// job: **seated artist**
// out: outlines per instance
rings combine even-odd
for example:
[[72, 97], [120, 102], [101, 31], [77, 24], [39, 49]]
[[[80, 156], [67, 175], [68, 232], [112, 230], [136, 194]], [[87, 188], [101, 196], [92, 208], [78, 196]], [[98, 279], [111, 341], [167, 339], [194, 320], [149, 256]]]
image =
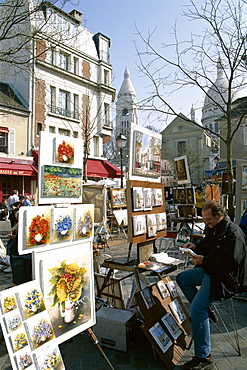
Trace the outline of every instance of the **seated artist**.
[[177, 282], [186, 297], [191, 304], [191, 310], [192, 332], [194, 343], [195, 357], [191, 360], [183, 365], [181, 369], [213, 369], [214, 365], [211, 353], [210, 328], [210, 318], [214, 319], [213, 315], [210, 311], [210, 307], [213, 301], [225, 299], [232, 297], [240, 288], [247, 285], [246, 253], [245, 236], [239, 226], [232, 222], [229, 217], [225, 214], [221, 205], [215, 201], [207, 201], [202, 208], [202, 215], [206, 225], [205, 236], [196, 247], [191, 241], [184, 246], [193, 250], [197, 255], [191, 259], [196, 264], [195, 268], [184, 271], [177, 275]]

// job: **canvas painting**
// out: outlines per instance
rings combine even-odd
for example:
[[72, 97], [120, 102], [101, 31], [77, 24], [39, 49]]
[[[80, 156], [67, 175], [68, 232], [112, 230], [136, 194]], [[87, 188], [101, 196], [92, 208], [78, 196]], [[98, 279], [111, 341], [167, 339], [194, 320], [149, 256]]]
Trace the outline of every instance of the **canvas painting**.
[[4, 318], [5, 324], [6, 324], [7, 332], [10, 333], [22, 327], [22, 320], [20, 311], [17, 309], [6, 313], [6, 314]]
[[[46, 244], [50, 243], [51, 219], [51, 207], [41, 206], [35, 206], [31, 207], [21, 207], [19, 213], [19, 224], [24, 226], [19, 228], [18, 249], [20, 253], [30, 253], [33, 249], [45, 246]], [[26, 210], [22, 208], [27, 208]]]
[[154, 188], [153, 190], [153, 194], [154, 206], [162, 206], [163, 204], [163, 193], [161, 188]]
[[159, 231], [163, 230], [167, 228], [167, 223], [166, 212], [160, 212], [162, 213], [157, 213], [156, 215], [156, 219], [157, 231]]
[[1, 305], [1, 313], [4, 314], [5, 314], [14, 310], [17, 308], [17, 302], [16, 297], [13, 291], [13, 290], [8, 289], [6, 290], [1, 291], [0, 299]]
[[140, 294], [144, 302], [147, 309], [149, 309], [154, 306], [155, 303], [152, 295], [148, 287], [144, 288], [144, 289], [140, 291]]
[[94, 205], [92, 204], [86, 204], [84, 205], [77, 205], [75, 208], [75, 239], [87, 238], [93, 235], [94, 227]]
[[27, 346], [29, 342], [28, 341], [28, 337], [25, 329], [23, 325], [20, 329], [16, 330], [12, 333], [11, 334], [9, 338], [13, 352], [16, 352]]
[[[43, 165], [43, 175], [42, 188], [41, 192], [43, 197], [48, 198], [77, 198], [82, 196], [82, 169], [76, 168], [57, 166]], [[47, 198], [47, 204], [49, 201]]]
[[26, 327], [27, 326], [30, 338], [31, 338], [31, 345], [33, 350], [40, 347], [48, 342], [54, 338], [54, 333], [52, 325], [50, 321], [50, 319], [46, 311], [43, 314], [43, 312], [31, 318], [25, 322]]
[[23, 349], [17, 352], [15, 356], [15, 360], [18, 370], [25, 370], [23, 369], [31, 370], [35, 370], [37, 369], [35, 365], [34, 366], [34, 361], [32, 356], [31, 354], [31, 350], [29, 346], [28, 346]]
[[242, 165], [242, 189], [247, 189], [247, 167], [246, 165]]
[[168, 313], [162, 317], [161, 320], [172, 337], [175, 340], [183, 333], [179, 326], [170, 313]]
[[73, 239], [73, 208], [69, 207], [67, 208], [53, 208], [52, 211], [52, 242], [55, 243], [68, 240]]
[[42, 293], [41, 292], [40, 288], [37, 283], [33, 282], [31, 283], [33, 284], [23, 284], [18, 288], [18, 292], [16, 293], [22, 312], [24, 319], [27, 319], [32, 317], [42, 312], [46, 309]]
[[172, 298], [174, 298], [178, 297], [178, 292], [176, 284], [174, 281], [170, 281], [167, 283], [167, 287], [169, 291]]
[[153, 204], [153, 189], [151, 188], [143, 188], [144, 200], [144, 209], [145, 211], [150, 210], [152, 210]]
[[134, 216], [132, 217], [133, 223], [133, 235], [136, 236], [141, 235], [145, 233], [146, 233], [146, 219], [145, 215], [137, 215], [139, 216]]
[[178, 184], [189, 184], [190, 182], [190, 177], [187, 159], [187, 156], [183, 156], [175, 158], [174, 158]]
[[95, 312], [94, 293], [92, 251], [92, 242], [89, 238], [71, 245], [59, 244], [59, 248], [49, 250], [36, 252], [34, 261], [35, 265], [35, 277], [39, 280], [41, 285], [45, 303], [58, 343], [60, 343], [68, 339], [95, 324]]
[[132, 191], [132, 195], [133, 211], [142, 211], [144, 207], [144, 201], [143, 188], [141, 187], [133, 187]]
[[47, 345], [43, 346], [36, 351], [35, 354], [36, 359], [39, 367], [39, 369], [44, 370], [54, 369], [55, 370], [64, 370], [65, 368], [59, 348], [55, 342], [51, 340]]
[[164, 281], [162, 280], [161, 280], [157, 282], [157, 287], [162, 299], [164, 299], [170, 295], [169, 291]]
[[174, 299], [169, 305], [170, 308], [173, 315], [179, 324], [181, 324], [187, 319], [186, 315], [183, 310], [177, 299]]
[[160, 136], [150, 130], [144, 129], [133, 130], [133, 161], [132, 174], [138, 176], [143, 176], [147, 177], [156, 178], [160, 177], [161, 159], [161, 140]]
[[156, 216], [155, 214], [148, 214], [147, 216], [146, 214], [147, 231], [147, 235], [148, 237], [152, 237], [156, 235], [157, 235], [157, 231]]
[[111, 199], [113, 209], [114, 208], [116, 208], [127, 207], [125, 191], [125, 189], [110, 189]]
[[172, 189], [173, 195], [173, 201], [175, 205], [176, 205], [180, 204], [179, 193], [178, 188], [174, 188]]
[[190, 187], [186, 188], [186, 194], [187, 204], [190, 205], [194, 205], [196, 203], [195, 198], [195, 189], [193, 187]]
[[156, 324], [149, 329], [149, 331], [152, 336], [160, 348], [163, 353], [165, 354], [172, 344], [172, 342], [158, 321]]
[[55, 141], [54, 160], [55, 163], [63, 164], [67, 164], [71, 165], [74, 164], [74, 150], [75, 152], [74, 144], [68, 137], [68, 139], [63, 136], [59, 135], [54, 139]]

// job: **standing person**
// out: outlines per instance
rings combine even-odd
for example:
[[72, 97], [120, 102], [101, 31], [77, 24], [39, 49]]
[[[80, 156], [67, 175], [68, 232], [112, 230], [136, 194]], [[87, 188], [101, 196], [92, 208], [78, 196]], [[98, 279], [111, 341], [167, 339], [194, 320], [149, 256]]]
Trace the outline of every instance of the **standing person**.
[[31, 201], [30, 203], [29, 197], [27, 194], [24, 198], [24, 206], [32, 206]]
[[197, 216], [202, 216], [203, 199], [203, 194], [202, 187], [198, 186], [195, 190], [196, 204]]
[[202, 209], [202, 215], [206, 225], [205, 238], [201, 240], [197, 246], [190, 242], [184, 246], [191, 249], [198, 254], [191, 260], [197, 265], [193, 269], [184, 271], [177, 275], [176, 279], [179, 286], [188, 300], [191, 304], [191, 312], [192, 332], [194, 343], [195, 357], [190, 361], [183, 365], [181, 369], [213, 369], [214, 365], [211, 353], [210, 328], [209, 318], [215, 318], [210, 308], [212, 301], [226, 299], [232, 297], [240, 288], [247, 285], [247, 262], [245, 241], [245, 236], [239, 226], [232, 222], [229, 217], [225, 214], [221, 205], [215, 201], [212, 200], [205, 203]]
[[9, 214], [9, 218], [11, 225], [11, 227], [13, 227], [16, 221], [15, 215], [13, 213], [16, 207], [16, 203], [17, 205], [19, 201], [18, 190], [13, 190], [13, 192], [11, 196], [7, 199], [7, 203], [6, 203]]

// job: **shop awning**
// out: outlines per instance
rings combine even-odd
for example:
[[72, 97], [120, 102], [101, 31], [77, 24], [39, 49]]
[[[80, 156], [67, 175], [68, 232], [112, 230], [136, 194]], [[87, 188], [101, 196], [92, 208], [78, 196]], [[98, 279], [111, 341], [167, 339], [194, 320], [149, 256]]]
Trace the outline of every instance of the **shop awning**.
[[13, 163], [0, 163], [0, 175], [8, 175], [27, 176], [33, 176], [37, 174], [38, 170], [36, 166], [31, 164], [22, 164], [11, 162]]
[[117, 167], [109, 162], [105, 160], [88, 159], [87, 162], [87, 176], [90, 177], [96, 177], [113, 178], [117, 178], [121, 176], [121, 170]]

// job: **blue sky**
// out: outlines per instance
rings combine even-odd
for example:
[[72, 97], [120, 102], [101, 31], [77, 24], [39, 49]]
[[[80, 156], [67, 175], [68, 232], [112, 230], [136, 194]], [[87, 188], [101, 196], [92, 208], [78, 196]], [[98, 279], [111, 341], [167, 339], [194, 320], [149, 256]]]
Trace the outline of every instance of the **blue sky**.
[[[118, 92], [122, 82], [125, 68], [128, 66], [130, 73], [132, 82], [137, 94], [137, 102], [148, 96], [150, 81], [141, 75], [137, 68], [138, 58], [135, 46], [135, 42], [140, 48], [141, 44], [140, 38], [136, 33], [135, 23], [139, 31], [146, 35], [157, 26], [157, 29], [153, 37], [153, 44], [159, 48], [163, 42], [169, 43], [173, 41], [172, 32], [176, 21], [180, 37], [189, 39], [190, 31], [199, 32], [201, 25], [197, 22], [189, 22], [185, 17], [181, 16], [184, 4], [188, 4], [188, 0], [80, 0], [79, 3], [68, 3], [64, 9], [69, 12], [73, 9], [79, 10], [83, 15], [83, 25], [88, 29], [94, 33], [100, 32], [111, 38], [111, 63], [113, 67], [113, 86]], [[192, 103], [197, 108], [201, 107], [203, 100], [202, 93], [192, 89], [185, 89], [170, 99], [176, 109], [186, 115], [189, 115]], [[140, 115], [140, 124], [144, 124], [144, 114]], [[158, 121], [155, 125], [159, 129], [164, 129]], [[204, 1], [198, 0], [196, 2], [198, 5]], [[200, 119], [199, 113], [196, 113], [196, 118]]]

